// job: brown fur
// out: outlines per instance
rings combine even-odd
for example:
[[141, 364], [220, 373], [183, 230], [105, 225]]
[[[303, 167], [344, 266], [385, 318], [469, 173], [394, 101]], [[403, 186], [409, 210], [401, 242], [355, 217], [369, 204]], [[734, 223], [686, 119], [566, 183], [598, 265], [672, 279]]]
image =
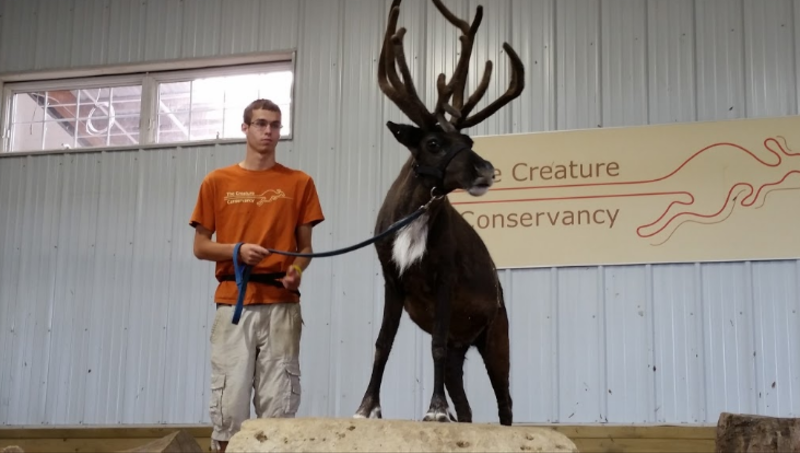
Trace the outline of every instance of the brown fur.
[[[508, 321], [501, 284], [498, 280], [496, 267], [485, 245], [477, 233], [449, 203], [445, 195], [456, 189], [475, 190], [490, 186], [494, 176], [494, 167], [472, 150], [472, 140], [459, 130], [478, 124], [519, 95], [524, 87], [524, 69], [517, 55], [506, 42], [503, 46], [512, 63], [512, 78], [507, 92], [480, 112], [469, 116], [488, 86], [492, 63], [487, 61], [484, 76], [474, 94], [465, 103], [463, 94], [473, 39], [482, 18], [482, 7], [478, 7], [476, 16], [472, 24], [459, 20], [437, 0], [432, 0], [440, 12], [462, 31], [462, 54], [451, 81], [446, 84], [443, 73], [438, 78], [438, 99], [434, 112], [428, 112], [418, 97], [410, 77], [402, 48], [403, 28], [395, 32], [400, 0], [393, 0], [378, 70], [380, 88], [417, 126], [387, 123], [388, 129], [411, 154], [387, 194], [376, 223], [376, 232], [385, 231], [391, 224], [408, 215], [435, 196], [440, 197], [431, 203], [425, 218], [428, 230], [424, 255], [401, 273], [393, 256], [394, 241], [402, 233], [397, 233], [375, 244], [385, 280], [385, 295], [383, 321], [377, 340], [372, 375], [356, 417], [381, 416], [380, 389], [384, 371], [404, 309], [415, 324], [432, 336], [432, 352], [434, 364], [434, 386], [429, 409], [423, 420], [448, 421], [448, 410], [445, 387], [455, 407], [458, 422], [472, 422], [472, 415], [462, 382], [464, 357], [470, 347], [476, 347], [482, 357], [497, 399], [499, 420], [504, 426], [512, 423], [512, 401], [509, 391], [509, 354]], [[395, 63], [399, 64], [402, 81], [395, 68]], [[451, 161], [448, 154], [457, 150]], [[437, 168], [442, 172], [439, 178], [435, 172]]]

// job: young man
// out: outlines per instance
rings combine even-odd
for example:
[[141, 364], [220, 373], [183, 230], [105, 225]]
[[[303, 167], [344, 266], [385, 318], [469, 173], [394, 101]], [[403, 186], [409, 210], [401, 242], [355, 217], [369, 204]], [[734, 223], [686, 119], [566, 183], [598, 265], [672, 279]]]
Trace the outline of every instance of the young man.
[[[250, 392], [255, 389], [254, 405], [257, 417], [294, 417], [300, 402], [300, 386], [299, 351], [302, 323], [298, 289], [310, 259], [269, 253], [266, 249], [312, 253], [312, 227], [324, 220], [313, 178], [300, 171], [290, 169], [276, 162], [275, 151], [280, 136], [281, 112], [278, 106], [269, 100], [258, 99], [245, 108], [242, 129], [247, 139], [245, 159], [240, 163], [214, 170], [204, 178], [190, 223], [195, 229], [194, 253], [197, 258], [216, 262], [215, 276], [219, 282], [215, 295], [217, 310], [211, 330], [211, 385], [210, 416], [213, 424], [212, 441], [214, 449], [224, 452], [228, 441], [240, 428], [242, 422], [250, 417]], [[240, 320], [236, 325], [231, 322], [238, 292], [234, 276], [233, 251], [237, 243], [242, 243], [237, 259], [252, 268]], [[285, 276], [265, 275], [285, 272]]]

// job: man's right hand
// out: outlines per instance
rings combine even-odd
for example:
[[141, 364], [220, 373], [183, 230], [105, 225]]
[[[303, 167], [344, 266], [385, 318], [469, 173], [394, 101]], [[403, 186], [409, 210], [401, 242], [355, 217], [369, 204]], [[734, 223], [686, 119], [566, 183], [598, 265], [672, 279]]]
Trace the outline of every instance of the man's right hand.
[[256, 244], [251, 244], [247, 243], [240, 246], [239, 253], [241, 261], [248, 265], [255, 266], [270, 254], [268, 250]]

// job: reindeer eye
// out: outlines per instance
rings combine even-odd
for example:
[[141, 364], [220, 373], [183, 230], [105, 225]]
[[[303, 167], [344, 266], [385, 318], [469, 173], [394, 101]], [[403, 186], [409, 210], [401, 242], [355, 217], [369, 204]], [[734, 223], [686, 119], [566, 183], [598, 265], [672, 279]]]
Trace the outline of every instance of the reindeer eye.
[[439, 148], [439, 144], [437, 140], [433, 139], [432, 139], [427, 142], [427, 147], [431, 150], [436, 150]]

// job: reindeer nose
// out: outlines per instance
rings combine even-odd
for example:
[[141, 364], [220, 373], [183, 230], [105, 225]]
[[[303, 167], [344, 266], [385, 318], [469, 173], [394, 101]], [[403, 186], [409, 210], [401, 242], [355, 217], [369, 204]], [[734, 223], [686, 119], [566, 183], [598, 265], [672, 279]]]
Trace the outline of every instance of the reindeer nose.
[[490, 177], [494, 178], [494, 167], [490, 161], [482, 159], [477, 165], [475, 165], [476, 170], [480, 173], [490, 173], [493, 175]]

